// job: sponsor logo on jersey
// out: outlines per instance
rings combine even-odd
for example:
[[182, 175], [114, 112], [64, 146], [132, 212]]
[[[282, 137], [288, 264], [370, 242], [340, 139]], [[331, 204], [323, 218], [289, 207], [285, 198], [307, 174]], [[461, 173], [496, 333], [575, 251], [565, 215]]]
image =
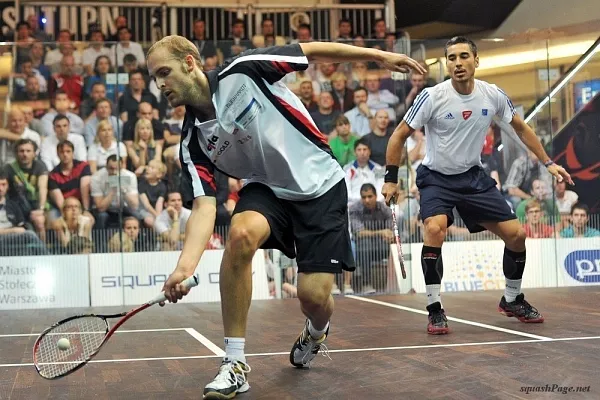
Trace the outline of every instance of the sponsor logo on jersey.
[[452, 120], [454, 119], [454, 115], [453, 117], [452, 113], [448, 113], [445, 117], [444, 119], [448, 120]]
[[472, 114], [472, 111], [463, 111], [462, 114], [464, 120], [468, 120]]
[[482, 109], [482, 114], [483, 116], [487, 116], [488, 114], [488, 109]]

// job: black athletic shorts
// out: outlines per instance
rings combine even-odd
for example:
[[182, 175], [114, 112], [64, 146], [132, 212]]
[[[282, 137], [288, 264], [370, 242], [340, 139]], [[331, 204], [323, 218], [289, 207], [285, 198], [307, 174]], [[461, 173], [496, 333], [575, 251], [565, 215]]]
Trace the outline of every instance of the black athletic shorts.
[[234, 215], [246, 211], [255, 211], [263, 215], [270, 225], [271, 235], [261, 247], [263, 249], [278, 249], [291, 259], [297, 258], [298, 272], [317, 272], [340, 273], [344, 270], [353, 271], [355, 267], [348, 226], [348, 212], [347, 208], [348, 198], [345, 180], [341, 181], [323, 195], [315, 199], [304, 201], [294, 201], [278, 199], [268, 186], [258, 183], [251, 183], [242, 188], [239, 194], [240, 198], [234, 210]]
[[516, 219], [515, 214], [496, 186], [496, 181], [488, 175], [479, 167], [473, 167], [464, 173], [453, 175], [447, 175], [431, 170], [425, 166], [421, 165], [417, 168], [416, 184], [419, 189], [420, 197], [420, 215], [422, 220], [435, 215], [447, 215], [449, 227], [454, 221], [452, 209], [455, 207], [471, 233], [480, 232], [486, 230], [478, 223], [483, 222], [501, 222]]

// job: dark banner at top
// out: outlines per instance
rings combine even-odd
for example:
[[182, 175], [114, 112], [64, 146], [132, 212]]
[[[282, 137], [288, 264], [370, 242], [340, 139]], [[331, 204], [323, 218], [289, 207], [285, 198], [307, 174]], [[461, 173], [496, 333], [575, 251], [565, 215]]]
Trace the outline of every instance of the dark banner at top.
[[574, 190], [579, 196], [579, 200], [589, 206], [592, 213], [600, 213], [600, 93], [597, 93], [583, 108], [557, 135], [552, 142], [553, 160], [558, 164], [566, 168], [572, 177], [575, 184]]

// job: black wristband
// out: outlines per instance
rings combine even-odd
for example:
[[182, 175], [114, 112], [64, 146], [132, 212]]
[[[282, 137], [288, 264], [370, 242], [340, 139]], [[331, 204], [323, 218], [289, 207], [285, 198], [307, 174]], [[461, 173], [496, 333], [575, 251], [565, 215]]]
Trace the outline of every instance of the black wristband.
[[386, 165], [386, 170], [384, 178], [384, 182], [398, 183], [398, 177], [399, 167], [394, 165]]

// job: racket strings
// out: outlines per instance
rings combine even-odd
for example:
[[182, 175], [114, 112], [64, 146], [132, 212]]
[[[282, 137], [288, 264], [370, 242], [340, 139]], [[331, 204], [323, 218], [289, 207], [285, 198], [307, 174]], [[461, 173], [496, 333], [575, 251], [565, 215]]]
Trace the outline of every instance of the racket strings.
[[[55, 327], [44, 335], [40, 340], [35, 352], [35, 363], [41, 375], [47, 378], [55, 378], [61, 376], [74, 369], [82, 363], [88, 360], [91, 355], [99, 348], [107, 332], [107, 325], [106, 321], [98, 317], [88, 316], [77, 318], [68, 321]], [[59, 349], [58, 341], [63, 338], [68, 339], [70, 343], [70, 347], [63, 350]]]

